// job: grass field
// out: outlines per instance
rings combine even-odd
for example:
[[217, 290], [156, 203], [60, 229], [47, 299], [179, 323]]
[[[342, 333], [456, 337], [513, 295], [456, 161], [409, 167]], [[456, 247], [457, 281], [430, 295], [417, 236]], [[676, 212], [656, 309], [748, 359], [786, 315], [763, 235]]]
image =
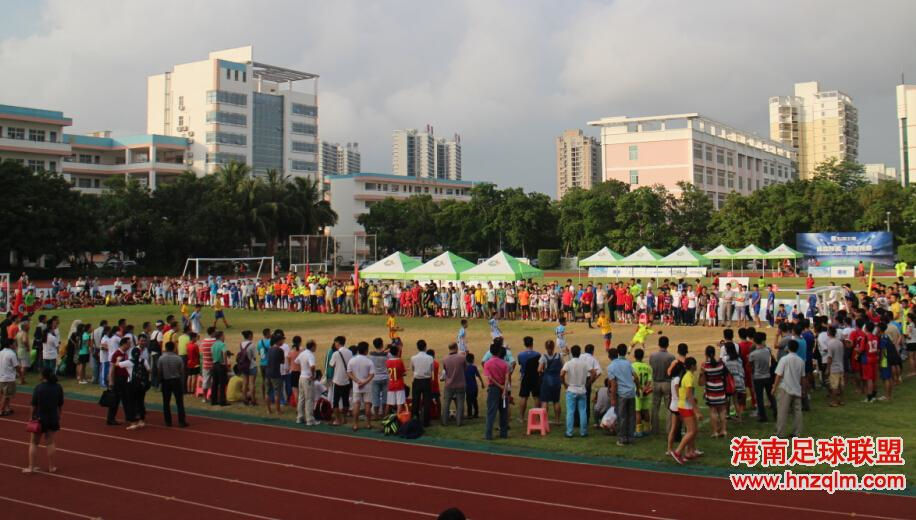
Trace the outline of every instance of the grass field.
[[[526, 436], [516, 407], [512, 412], [510, 439], [488, 443], [483, 440], [483, 418], [471, 420], [462, 428], [434, 426], [428, 429], [424, 438], [431, 442], [457, 443], [475, 449], [535, 450], [560, 456], [609, 458], [629, 464], [667, 465], [670, 460], [664, 455], [666, 442], [660, 437], [644, 438], [627, 447], [616, 447], [615, 439], [594, 428], [587, 438], [565, 439], [562, 427], [553, 427], [548, 437]], [[813, 394], [811, 412], [805, 414], [805, 433], [813, 437], [873, 435], [878, 436], [903, 436], [906, 459], [916, 456], [911, 443], [916, 441], [912, 425], [916, 422], [915, 392], [916, 379], [908, 379], [896, 389], [893, 403], [862, 404], [860, 396], [847, 390], [847, 406], [839, 408], [828, 408], [821, 390]], [[320, 315], [280, 312], [258, 312], [231, 310], [226, 313], [232, 327], [226, 332], [230, 349], [236, 349], [243, 329], [283, 328], [288, 338], [298, 335], [317, 341], [319, 366], [323, 366], [324, 356], [334, 336], [345, 335], [350, 344], [386, 335], [383, 316]], [[61, 318], [61, 333], [65, 335], [72, 320], [77, 319], [96, 325], [102, 318], [112, 322], [122, 317], [139, 327], [142, 322], [165, 318], [168, 313], [177, 314], [177, 309], [168, 305], [59, 310], [55, 313]], [[402, 337], [406, 346], [406, 358], [415, 353], [415, 340], [425, 339], [441, 360], [458, 329], [458, 320], [428, 319], [399, 319], [404, 329]], [[697, 327], [657, 327], [675, 343], [684, 342], [690, 346], [691, 355], [701, 358], [703, 348], [721, 338], [721, 329]], [[500, 326], [516, 355], [521, 347], [521, 338], [526, 335], [534, 336], [538, 350], [543, 351], [542, 342], [553, 337], [552, 323], [503, 321]], [[730, 454], [727, 440], [708, 438], [708, 424], [704, 418], [697, 447], [707, 454], [691, 465], [709, 467], [728, 467]], [[470, 350], [476, 354], [478, 360], [489, 344], [489, 328], [484, 320], [472, 320], [468, 333]], [[775, 422], [761, 424], [749, 417], [741, 424], [729, 422], [729, 432], [734, 435], [746, 434], [752, 437], [767, 437], [774, 433]], [[570, 344], [594, 343], [601, 352], [601, 334], [581, 322], [568, 326]], [[264, 407], [252, 408], [236, 404], [223, 411], [260, 418], [266, 416]], [[96, 386], [78, 385], [68, 380], [63, 383], [67, 391], [92, 396], [100, 394]], [[619, 326], [614, 329], [615, 343], [630, 340], [634, 326]], [[879, 471], [896, 472], [901, 469], [911, 478], [916, 477], [913, 463], [902, 468], [885, 468]], [[191, 409], [211, 408], [195, 399], [187, 399]], [[161, 403], [159, 394], [151, 391], [146, 399], [150, 404]], [[288, 410], [282, 418], [270, 420], [293, 422], [295, 413]], [[847, 467], [841, 471], [873, 472], [877, 469]], [[212, 311], [204, 310], [204, 326], [213, 317]], [[485, 411], [485, 398], [480, 395], [481, 413]], [[608, 359], [602, 354], [599, 359], [605, 368]], [[653, 351], [655, 342], [652, 338], [648, 351]], [[334, 429], [322, 424], [323, 429]]]

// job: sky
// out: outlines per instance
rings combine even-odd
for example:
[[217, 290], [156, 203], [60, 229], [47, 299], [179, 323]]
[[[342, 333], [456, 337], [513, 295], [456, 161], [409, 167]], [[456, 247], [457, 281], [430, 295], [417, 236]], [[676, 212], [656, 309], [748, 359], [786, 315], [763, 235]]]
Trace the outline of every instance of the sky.
[[122, 135], [146, 132], [146, 77], [169, 70], [173, 65], [205, 59], [209, 51], [253, 44], [255, 60], [319, 74], [320, 138], [332, 142], [359, 142], [364, 171], [390, 172], [392, 130], [433, 126], [438, 137], [462, 135], [464, 178], [555, 195], [555, 138], [565, 129], [580, 128], [597, 137], [597, 129], [585, 126], [588, 121], [615, 115], [637, 116], [697, 112], [743, 130], [768, 135], [768, 97], [792, 94], [794, 82], [818, 80], [823, 90], [839, 90], [851, 95], [860, 113], [859, 162], [899, 163], [895, 92], [902, 72], [916, 84], [913, 22], [916, 18], [916, 2], [907, 0], [707, 1], [619, 0], [615, 1], [459, 0], [448, 2], [397, 1], [188, 1], [0, 0], [0, 68], [4, 77], [0, 103], [60, 110], [74, 119], [73, 133], [107, 129]]

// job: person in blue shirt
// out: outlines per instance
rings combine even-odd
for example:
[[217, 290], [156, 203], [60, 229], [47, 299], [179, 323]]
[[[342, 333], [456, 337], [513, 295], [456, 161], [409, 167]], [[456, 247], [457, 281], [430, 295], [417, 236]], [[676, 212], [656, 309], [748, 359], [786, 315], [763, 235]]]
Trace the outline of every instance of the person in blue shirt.
[[484, 383], [478, 369], [474, 363], [475, 357], [473, 353], [468, 353], [466, 357], [467, 363], [465, 370], [465, 380], [466, 384], [465, 393], [467, 410], [466, 417], [471, 418], [476, 418], [479, 416], [478, 397], [478, 386], [477, 381], [480, 380], [480, 386], [484, 386]]
[[457, 341], [458, 349], [460, 353], [466, 353], [468, 349], [467, 340], [467, 329], [468, 323], [467, 319], [462, 319], [460, 323], [460, 327], [457, 336]]
[[520, 411], [522, 420], [527, 420], [527, 402], [529, 397], [533, 397], [535, 402], [534, 408], [540, 408], [540, 402], [539, 394], [540, 390], [540, 375], [538, 371], [538, 367], [541, 355], [540, 353], [534, 350], [534, 338], [526, 335], [523, 339], [524, 350], [518, 355], [517, 359], [520, 370], [521, 382], [519, 395], [520, 399]]
[[761, 301], [761, 296], [758, 284], [754, 284], [753, 290], [750, 294], [750, 302], [749, 308], [751, 315], [751, 319], [753, 319], [757, 328], [761, 327], [760, 317]]
[[817, 313], [817, 306], [818, 300], [816, 294], [810, 294], [807, 299], [808, 307], [806, 311], [806, 318], [813, 318]]
[[[267, 381], [268, 354], [270, 346], [271, 329], [265, 328], [262, 332], [263, 337], [262, 337], [257, 344], [257, 350], [259, 358], [259, 363], [258, 363], [261, 379], [261, 383], [260, 387], [262, 396], [262, 401], [267, 402], [267, 389], [266, 385]], [[253, 389], [251, 393], [255, 393]]]
[[[797, 354], [805, 361], [805, 376], [802, 382], [802, 408], [805, 412], [810, 409], [809, 396], [809, 390], [814, 387], [814, 379], [813, 374], [814, 370], [815, 344], [815, 336], [810, 328], [808, 320], [802, 320], [800, 324], [796, 326], [796, 334], [800, 336], [804, 341], [800, 343]], [[804, 349], [804, 354], [800, 353]]]
[[775, 292], [772, 284], [768, 286], [768, 290], [766, 312], [766, 318], [770, 327], [774, 327], [776, 315], [775, 298]]
[[610, 350], [609, 355], [611, 362], [607, 370], [608, 379], [610, 383], [609, 395], [612, 407], [617, 411], [617, 426], [618, 438], [617, 445], [622, 446], [632, 443], [635, 437], [635, 423], [636, 417], [635, 406], [637, 377], [630, 362], [626, 359], [627, 349], [626, 344], [619, 344], [616, 350]]
[[498, 322], [496, 312], [492, 312], [490, 316], [488, 323], [490, 327], [491, 337], [494, 339], [498, 337], [502, 337], [502, 333], [499, 327], [499, 323]]
[[567, 334], [571, 334], [566, 329], [566, 317], [560, 317], [558, 326], [555, 327], [556, 341], [556, 346], [559, 353], [564, 357], [568, 357], [569, 354], [566, 339]]

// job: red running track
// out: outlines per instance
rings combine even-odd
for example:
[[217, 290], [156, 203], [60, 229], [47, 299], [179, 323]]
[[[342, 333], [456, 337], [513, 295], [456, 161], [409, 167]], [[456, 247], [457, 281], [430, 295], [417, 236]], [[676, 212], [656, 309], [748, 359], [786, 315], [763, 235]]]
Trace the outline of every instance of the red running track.
[[20, 468], [26, 465], [25, 396], [17, 397], [15, 415], [0, 421], [0, 509], [14, 513], [8, 518], [136, 518], [137, 511], [148, 512], [148, 517], [193, 518], [206, 514], [224, 518], [350, 518], [361, 514], [381, 518], [433, 518], [447, 507], [459, 507], [471, 518], [516, 518], [522, 515], [557, 518], [708, 518], [711, 509], [725, 518], [783, 515], [787, 518], [912, 518], [913, 498], [863, 493], [734, 492], [726, 479], [703, 477], [456, 450], [304, 430], [193, 416], [191, 429], [156, 427], [162, 414], [150, 413], [151, 426], [132, 432], [105, 425], [102, 410], [92, 403], [71, 400], [64, 406], [63, 429], [58, 435], [57, 474], [21, 475]]

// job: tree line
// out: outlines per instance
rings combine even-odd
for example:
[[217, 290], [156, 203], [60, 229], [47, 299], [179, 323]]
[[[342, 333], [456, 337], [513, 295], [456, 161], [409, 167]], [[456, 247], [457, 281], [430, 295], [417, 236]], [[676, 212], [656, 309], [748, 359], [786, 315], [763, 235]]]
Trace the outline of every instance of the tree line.
[[753, 243], [767, 250], [784, 243], [794, 247], [796, 232], [881, 231], [889, 224], [898, 245], [916, 242], [916, 190], [892, 182], [866, 183], [863, 165], [830, 159], [817, 166], [813, 178], [766, 186], [746, 196], [732, 191], [718, 211], [707, 195], [690, 183], [678, 183], [679, 193], [672, 193], [660, 186], [633, 187], [618, 181], [602, 182], [589, 190], [571, 189], [557, 202], [544, 195], [515, 188], [499, 189], [493, 184], [476, 184], [470, 191], [470, 201], [447, 200], [437, 204], [426, 194], [399, 200], [387, 199], [376, 203], [358, 219], [368, 233], [376, 233], [380, 252], [399, 250], [423, 256], [439, 246], [453, 251], [486, 256], [501, 249], [516, 255], [534, 257], [538, 249], [560, 249], [566, 257], [608, 246], [625, 255], [644, 245], [665, 253], [685, 244], [701, 252], [722, 244], [738, 249]]
[[236, 163], [224, 164], [215, 174], [199, 177], [189, 171], [151, 191], [136, 181], [117, 176], [106, 181], [106, 190], [100, 194], [85, 194], [77, 191], [60, 175], [47, 172], [34, 173], [16, 162], [4, 161], [0, 166], [0, 190], [6, 202], [0, 213], [0, 266], [15, 267], [10, 261], [47, 255], [46, 265], [53, 266], [63, 260], [84, 263], [87, 253], [109, 252], [122, 254], [130, 258], [142, 257], [142, 264], [150, 271], [175, 272], [187, 257], [273, 256], [290, 234], [314, 234], [337, 221], [317, 182], [272, 171], [256, 176], [247, 165]]

